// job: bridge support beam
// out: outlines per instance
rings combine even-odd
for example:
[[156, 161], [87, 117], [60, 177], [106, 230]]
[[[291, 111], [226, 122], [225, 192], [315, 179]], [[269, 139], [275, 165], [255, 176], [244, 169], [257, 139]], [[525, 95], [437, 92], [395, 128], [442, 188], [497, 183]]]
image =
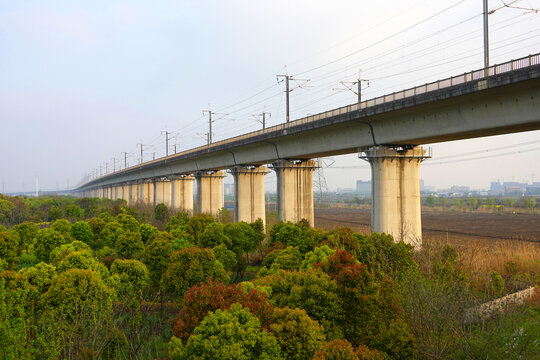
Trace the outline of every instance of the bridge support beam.
[[297, 222], [303, 219], [307, 220], [311, 226], [314, 226], [313, 185], [313, 174], [317, 166], [317, 162], [312, 160], [308, 160], [296, 163], [288, 160], [278, 160], [272, 164], [272, 168], [276, 172], [277, 178], [277, 198], [278, 220]]
[[208, 172], [198, 171], [200, 172], [195, 173], [195, 178], [197, 182], [197, 213], [207, 213], [213, 215], [217, 215], [218, 211], [224, 206], [223, 197], [223, 179], [225, 175], [222, 171]]
[[260, 219], [265, 223], [265, 205], [264, 182], [264, 176], [268, 173], [268, 169], [264, 166], [252, 167], [235, 166], [230, 171], [234, 178], [235, 209], [234, 216], [234, 221], [244, 221], [250, 223]]
[[412, 245], [416, 248], [420, 248], [422, 243], [419, 170], [421, 161], [430, 157], [422, 147], [398, 147], [376, 146], [365, 151], [359, 156], [370, 163], [372, 172], [372, 195], [371, 228], [374, 232], [391, 234], [396, 242], [401, 241]]
[[179, 210], [190, 213], [193, 213], [193, 183], [195, 178], [189, 174], [184, 176], [174, 176], [170, 177], [171, 189], [171, 208], [174, 210]]

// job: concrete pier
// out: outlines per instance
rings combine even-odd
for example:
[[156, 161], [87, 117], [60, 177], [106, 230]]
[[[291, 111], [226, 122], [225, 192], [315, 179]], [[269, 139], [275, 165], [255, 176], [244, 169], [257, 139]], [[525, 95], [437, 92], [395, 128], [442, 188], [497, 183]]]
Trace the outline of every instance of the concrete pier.
[[148, 205], [155, 206], [154, 200], [154, 181], [152, 180], [146, 180], [141, 183], [141, 203], [145, 205]]
[[391, 234], [395, 241], [403, 241], [420, 249], [422, 242], [419, 171], [421, 162], [425, 159], [430, 157], [422, 147], [399, 147], [377, 146], [366, 150], [359, 156], [370, 163], [372, 172], [372, 203], [371, 228], [374, 232]]
[[170, 179], [171, 187], [171, 208], [175, 210], [179, 210], [190, 213], [193, 213], [193, 183], [195, 179], [192, 175], [185, 175], [183, 176], [172, 176], [168, 179]]
[[171, 206], [171, 196], [172, 198], [171, 189], [171, 182], [167, 179], [155, 179], [155, 187], [156, 191], [155, 196], [155, 205], [162, 203], [166, 205], [169, 209]]
[[197, 182], [197, 213], [206, 213], [216, 215], [220, 209], [224, 206], [223, 199], [223, 179], [226, 175], [221, 171], [215, 171], [205, 172], [201, 171], [195, 173], [195, 178]]
[[277, 177], [277, 198], [278, 220], [297, 222], [303, 219], [307, 220], [311, 226], [314, 226], [313, 187], [313, 175], [318, 163], [312, 160], [307, 160], [296, 162], [285, 160], [279, 160], [271, 164], [273, 169], [276, 173]]
[[265, 205], [264, 182], [264, 176], [268, 173], [268, 169], [264, 166], [252, 167], [235, 166], [230, 171], [234, 178], [235, 210], [234, 221], [244, 221], [250, 223], [260, 219], [265, 223]]

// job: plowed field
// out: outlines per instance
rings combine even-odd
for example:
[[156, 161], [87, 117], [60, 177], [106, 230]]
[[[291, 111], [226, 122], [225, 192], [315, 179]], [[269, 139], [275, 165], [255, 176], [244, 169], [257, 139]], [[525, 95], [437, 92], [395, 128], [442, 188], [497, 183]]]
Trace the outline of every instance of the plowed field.
[[[497, 214], [475, 213], [445, 212], [422, 212], [422, 218], [423, 236], [429, 238], [447, 238], [451, 240], [464, 240], [468, 238], [499, 239], [515, 239], [540, 242], [540, 216], [536, 215], [518, 214], [514, 215], [510, 214], [502, 215]], [[315, 209], [315, 227], [328, 230], [346, 226], [356, 232], [369, 233], [370, 229], [370, 210], [350, 208], [325, 208], [323, 209]]]

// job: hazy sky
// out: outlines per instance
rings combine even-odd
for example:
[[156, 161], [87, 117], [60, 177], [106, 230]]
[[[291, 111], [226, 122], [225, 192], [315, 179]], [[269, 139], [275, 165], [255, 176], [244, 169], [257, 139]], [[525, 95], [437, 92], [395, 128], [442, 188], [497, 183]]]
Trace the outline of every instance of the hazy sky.
[[[334, 1], [236, 1], [66, 1], [0, 1], [0, 186], [8, 192], [34, 189], [37, 174], [42, 189], [51, 190], [73, 185], [100, 166], [112, 168], [113, 156], [123, 166], [123, 152], [129, 152], [128, 164], [136, 164], [139, 156], [138, 142], [144, 144], [144, 160], [165, 155], [164, 130], [172, 131], [179, 151], [204, 144], [208, 124], [200, 111], [208, 108], [225, 114], [214, 123], [214, 141], [258, 129], [260, 125], [251, 115], [266, 111], [271, 113], [268, 126], [285, 122], [284, 86], [276, 83], [276, 75], [287, 72], [301, 79], [310, 79], [309, 87], [291, 92], [291, 115], [293, 119], [355, 102], [353, 92], [332, 90], [340, 87], [340, 81], [355, 81], [361, 68], [361, 77], [371, 80], [362, 93], [366, 99], [483, 67], [482, 0]], [[422, 167], [421, 176], [427, 184], [441, 188], [456, 184], [486, 189], [492, 180], [540, 181], [540, 131], [432, 145], [435, 157]], [[540, 14], [523, 9], [503, 7], [489, 16], [491, 64], [540, 52]], [[353, 154], [322, 160], [329, 189], [354, 187], [356, 179], [370, 179], [370, 170], [366, 163]], [[540, 8], [540, 1], [520, 0], [512, 5], [523, 8]], [[269, 190], [276, 187], [273, 173], [265, 179]], [[490, 10], [502, 7], [502, 1], [490, 0]], [[452, 156], [472, 152], [476, 153], [458, 158]]]

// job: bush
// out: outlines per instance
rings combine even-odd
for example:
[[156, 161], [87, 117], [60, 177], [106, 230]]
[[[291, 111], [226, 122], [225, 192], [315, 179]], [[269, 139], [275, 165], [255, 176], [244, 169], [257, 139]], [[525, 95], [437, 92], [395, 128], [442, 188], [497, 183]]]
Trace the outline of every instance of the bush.
[[185, 359], [218, 359], [273, 360], [282, 359], [279, 346], [275, 338], [264, 330], [260, 330], [260, 324], [259, 320], [239, 304], [234, 304], [227, 310], [218, 310], [214, 313], [210, 312], [195, 330], [188, 340], [183, 355]]
[[285, 359], [298, 360], [307, 360], [311, 359], [315, 352], [321, 348], [325, 339], [324, 328], [318, 323], [310, 318], [303, 309], [291, 309], [286, 307], [282, 309], [278, 308], [274, 309], [272, 316], [272, 323], [270, 326], [271, 333], [276, 337], [282, 353]]

